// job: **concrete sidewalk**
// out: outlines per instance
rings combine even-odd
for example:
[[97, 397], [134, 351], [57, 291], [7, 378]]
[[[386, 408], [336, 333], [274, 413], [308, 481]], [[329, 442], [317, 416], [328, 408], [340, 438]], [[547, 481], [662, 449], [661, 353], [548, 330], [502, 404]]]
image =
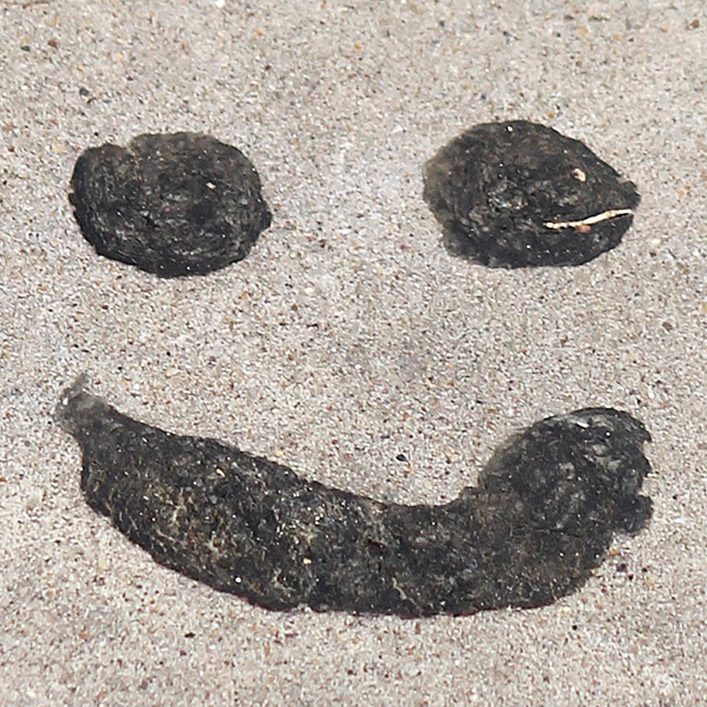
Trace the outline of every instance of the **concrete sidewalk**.
[[[707, 19], [701, 1], [663, 1], [384, 2], [89, 2], [0, 2], [0, 515], [0, 702], [10, 705], [87, 704], [567, 704], [692, 705], [707, 691], [705, 422], [706, 126], [704, 75]], [[585, 588], [547, 608], [417, 620], [264, 611], [160, 567], [88, 507], [79, 490], [79, 449], [52, 419], [60, 391], [84, 370], [97, 391], [129, 415], [169, 431], [219, 437], [333, 486], [404, 503], [439, 503], [457, 496], [508, 433], [548, 415], [597, 404], [627, 410], [644, 422], [654, 438], [646, 450], [654, 470], [646, 486], [655, 510], [649, 529], [622, 541]], [[578, 268], [494, 271], [448, 255], [438, 225], [422, 199], [422, 165], [448, 140], [476, 123], [513, 119], [539, 121], [583, 142], [637, 185], [643, 200], [621, 246]], [[261, 175], [274, 220], [246, 260], [208, 276], [167, 281], [99, 257], [81, 237], [66, 196], [70, 175], [81, 150], [110, 141], [123, 145], [137, 133], [179, 130], [206, 132], [245, 151]]]

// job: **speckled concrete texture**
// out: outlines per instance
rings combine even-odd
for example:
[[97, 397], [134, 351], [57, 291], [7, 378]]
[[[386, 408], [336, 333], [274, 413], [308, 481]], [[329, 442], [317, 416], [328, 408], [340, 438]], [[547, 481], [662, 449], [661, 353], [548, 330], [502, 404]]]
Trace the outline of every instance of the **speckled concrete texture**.
[[[101, 704], [567, 704], [692, 705], [707, 691], [705, 418], [706, 132], [704, 3], [696, 1], [374, 2], [92, 2], [0, 2], [0, 566], [0, 702], [10, 705]], [[289, 465], [302, 475], [388, 501], [437, 503], [455, 496], [508, 433], [545, 416], [595, 404], [626, 409], [646, 423], [655, 441], [646, 449], [655, 471], [645, 488], [655, 502], [654, 521], [639, 537], [617, 542], [610, 558], [581, 591], [546, 608], [410, 621], [312, 612], [270, 613], [166, 571], [89, 509], [79, 491], [79, 448], [52, 420], [61, 388], [85, 370], [97, 391], [131, 416], [172, 431], [215, 436]], [[478, 122], [514, 119], [537, 120], [579, 140], [637, 184], [643, 200], [620, 247], [579, 268], [497, 271], [450, 256], [442, 246], [440, 229], [422, 199], [422, 165], [449, 139]], [[80, 235], [66, 195], [73, 165], [81, 150], [110, 140], [122, 145], [140, 132], [204, 131], [245, 151], [260, 173], [274, 220], [246, 260], [206, 277], [166, 281], [98, 256]]]

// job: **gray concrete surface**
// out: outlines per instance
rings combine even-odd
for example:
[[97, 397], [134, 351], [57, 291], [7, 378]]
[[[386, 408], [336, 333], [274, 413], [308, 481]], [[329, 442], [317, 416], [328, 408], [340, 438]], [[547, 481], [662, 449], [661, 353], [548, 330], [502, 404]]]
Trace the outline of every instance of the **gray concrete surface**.
[[[92, 2], [0, 2], [0, 591], [0, 701], [4, 704], [567, 704], [690, 705], [704, 699], [706, 666], [705, 305], [705, 12], [700, 1], [370, 2]], [[456, 496], [507, 433], [544, 416], [597, 403], [627, 409], [645, 422], [655, 439], [647, 450], [655, 471], [646, 488], [656, 503], [652, 526], [634, 539], [617, 542], [611, 556], [584, 589], [548, 608], [412, 621], [307, 612], [269, 613], [163, 569], [88, 508], [80, 493], [78, 446], [52, 422], [52, 411], [61, 389], [82, 370], [119, 409], [171, 431], [215, 436], [278, 460], [322, 482], [401, 502], [437, 502]], [[449, 256], [440, 244], [440, 230], [421, 199], [421, 166], [444, 142], [475, 123], [512, 117], [540, 121], [584, 142], [638, 185], [644, 199], [621, 247], [580, 268], [494, 272]], [[80, 236], [66, 197], [73, 162], [84, 148], [110, 140], [123, 143], [143, 131], [203, 130], [244, 150], [260, 171], [275, 221], [246, 261], [208, 277], [167, 282], [97, 256]]]

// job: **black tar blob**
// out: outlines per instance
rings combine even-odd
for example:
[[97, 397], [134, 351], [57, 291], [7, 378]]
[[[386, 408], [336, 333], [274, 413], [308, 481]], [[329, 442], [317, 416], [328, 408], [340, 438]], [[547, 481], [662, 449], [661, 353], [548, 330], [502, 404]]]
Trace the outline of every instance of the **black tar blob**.
[[142, 135], [132, 140], [126, 148], [109, 144], [86, 150], [77, 160], [72, 178], [70, 199], [83, 235], [100, 255], [134, 265], [143, 270], [165, 277], [210, 273], [245, 257], [261, 232], [270, 226], [271, 214], [261, 195], [261, 183], [255, 168], [239, 150], [205, 135], [177, 133], [169, 134]]
[[582, 264], [617, 246], [632, 222], [632, 211], [640, 199], [633, 183], [623, 178], [582, 143], [564, 136], [550, 128], [524, 121], [478, 125], [452, 140], [427, 163], [425, 171], [424, 199], [445, 231], [445, 244], [449, 250], [491, 267], [561, 266]]
[[624, 412], [604, 408], [587, 409], [542, 420], [502, 444], [482, 472], [478, 487], [466, 487], [455, 500], [440, 506], [383, 503], [301, 478], [287, 468], [211, 439], [174, 435], [128, 418], [78, 384], [64, 393], [58, 411], [59, 422], [78, 441], [83, 455], [82, 488], [90, 505], [162, 564], [223, 591], [232, 592], [268, 609], [289, 609], [305, 604], [315, 609], [420, 616], [442, 613], [463, 614], [504, 607], [535, 607], [548, 604], [580, 587], [604, 558], [615, 532], [635, 533], [645, 526], [651, 514], [651, 500], [638, 492], [650, 468], [641, 447], [650, 437], [642, 424]]

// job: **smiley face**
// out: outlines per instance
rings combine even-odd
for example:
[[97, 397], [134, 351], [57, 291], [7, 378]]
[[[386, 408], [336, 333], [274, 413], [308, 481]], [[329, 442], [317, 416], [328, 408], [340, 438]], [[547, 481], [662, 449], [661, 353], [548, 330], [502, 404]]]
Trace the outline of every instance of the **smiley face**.
[[[650, 436], [642, 424], [627, 413], [607, 408], [589, 408], [543, 419], [502, 443], [482, 470], [478, 487], [467, 487], [447, 504], [405, 506], [339, 490], [300, 476], [288, 468], [213, 439], [176, 435], [129, 418], [92, 393], [82, 379], [62, 394], [57, 418], [80, 445], [83, 458], [81, 485], [89, 504], [160, 563], [219, 590], [232, 592], [268, 609], [290, 609], [306, 604], [314, 609], [420, 616], [441, 613], [465, 614], [508, 606], [526, 608], [548, 604], [580, 587], [603, 560], [616, 532], [637, 533], [651, 518], [651, 500], [639, 493], [650, 466], [642, 451]], [[493, 266], [578, 264], [617, 244], [631, 219], [606, 213], [632, 209], [638, 198], [632, 185], [576, 146], [547, 147], [548, 131], [517, 122], [472, 130], [446, 147], [428, 164], [425, 196], [445, 228], [464, 244], [462, 253]], [[89, 240], [99, 231], [128, 262], [163, 276], [202, 274], [242, 257], [270, 218], [252, 165], [207, 137], [182, 135], [138, 137], [126, 153], [107, 147], [80, 159], [73, 180], [73, 200], [81, 228], [90, 227]], [[228, 258], [215, 258], [194, 233], [194, 216], [203, 200], [210, 215], [229, 212]], [[130, 222], [116, 231], [110, 210], [117, 203]], [[225, 206], [211, 196], [209, 184], [218, 184]], [[597, 228], [596, 239], [566, 223]], [[160, 242], [160, 233], [168, 233], [167, 246]], [[233, 159], [233, 173], [222, 166]], [[137, 179], [131, 169], [148, 174]], [[145, 244], [146, 259], [137, 244]]]

